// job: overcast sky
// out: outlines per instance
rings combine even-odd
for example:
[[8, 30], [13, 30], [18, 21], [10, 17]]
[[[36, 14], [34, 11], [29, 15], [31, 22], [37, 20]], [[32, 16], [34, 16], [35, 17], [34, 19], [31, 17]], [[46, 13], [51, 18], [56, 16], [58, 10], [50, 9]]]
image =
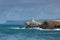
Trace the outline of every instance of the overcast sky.
[[60, 18], [60, 0], [0, 0], [0, 23], [3, 23], [7, 20], [25, 20], [34, 18], [37, 19], [55, 19]]

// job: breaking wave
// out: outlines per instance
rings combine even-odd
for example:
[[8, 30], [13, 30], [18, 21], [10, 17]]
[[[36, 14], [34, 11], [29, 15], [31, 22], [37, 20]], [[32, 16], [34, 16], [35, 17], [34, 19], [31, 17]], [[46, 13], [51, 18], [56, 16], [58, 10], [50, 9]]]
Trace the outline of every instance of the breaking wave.
[[12, 27], [8, 29], [32, 29], [41, 30], [45, 30], [50, 31], [51, 30], [55, 30], [59, 31], [60, 29], [56, 28], [58, 29], [43, 29], [38, 27], [36, 28], [28, 28], [22, 27], [24, 28], [16, 27]]

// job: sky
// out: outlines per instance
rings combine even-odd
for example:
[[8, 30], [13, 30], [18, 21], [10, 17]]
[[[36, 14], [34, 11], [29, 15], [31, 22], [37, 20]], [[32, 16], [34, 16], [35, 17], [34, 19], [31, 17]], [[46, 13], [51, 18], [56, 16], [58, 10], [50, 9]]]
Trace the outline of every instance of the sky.
[[56, 19], [60, 18], [60, 0], [0, 0], [0, 23], [3, 23], [7, 21], [8, 20], [25, 20], [32, 19], [33, 18], [38, 20], [41, 19]]

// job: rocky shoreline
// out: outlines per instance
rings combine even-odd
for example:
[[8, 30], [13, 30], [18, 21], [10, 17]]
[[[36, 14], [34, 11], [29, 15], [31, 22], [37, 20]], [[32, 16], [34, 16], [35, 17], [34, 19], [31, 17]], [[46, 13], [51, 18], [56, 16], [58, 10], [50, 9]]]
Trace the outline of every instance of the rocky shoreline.
[[60, 29], [60, 21], [52, 20], [47, 20], [42, 22], [38, 22], [34, 20], [30, 21], [27, 21], [26, 24], [27, 25], [26, 28], [37, 28], [38, 27], [44, 29], [58, 29], [56, 28]]

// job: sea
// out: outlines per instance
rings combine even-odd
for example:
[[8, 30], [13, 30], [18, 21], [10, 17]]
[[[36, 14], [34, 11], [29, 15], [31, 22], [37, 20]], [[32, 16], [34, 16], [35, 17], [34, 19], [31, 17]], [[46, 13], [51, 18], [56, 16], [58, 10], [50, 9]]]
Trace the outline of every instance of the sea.
[[4, 24], [5, 25], [1, 24], [0, 25], [0, 40], [60, 40], [60, 30], [44, 30], [36, 28], [34, 29], [35, 28], [28, 29], [30, 28], [26, 28], [25, 29], [26, 25], [15, 25], [17, 24], [13, 25], [14, 24], [10, 25]]

